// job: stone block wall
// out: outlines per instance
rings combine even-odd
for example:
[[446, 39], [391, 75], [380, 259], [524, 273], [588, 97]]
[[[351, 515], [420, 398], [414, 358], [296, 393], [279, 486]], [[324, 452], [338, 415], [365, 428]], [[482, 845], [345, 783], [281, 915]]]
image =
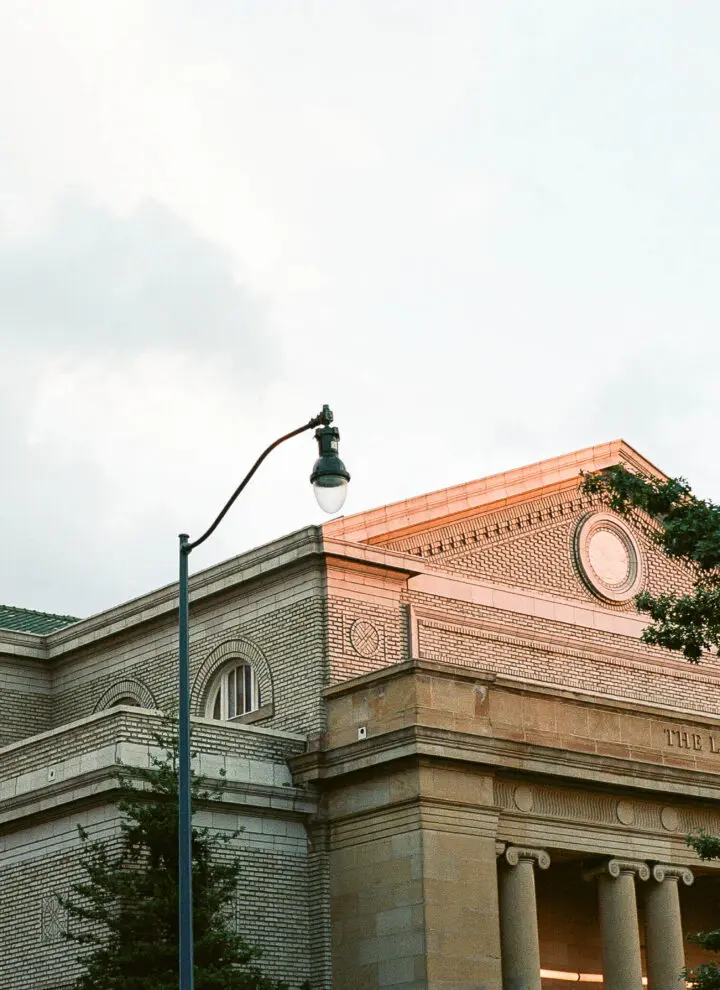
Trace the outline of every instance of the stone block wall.
[[[68, 894], [71, 884], [80, 879], [78, 823], [88, 830], [91, 838], [118, 841], [119, 823], [113, 790], [118, 767], [147, 766], [157, 747], [153, 735], [164, 728], [161, 715], [120, 707], [0, 749], [0, 975], [6, 990], [66, 990], [77, 970], [70, 962], [75, 950], [61, 938], [68, 919], [57, 903], [55, 894]], [[240, 855], [243, 870], [232, 912], [239, 932], [263, 950], [263, 967], [270, 975], [288, 980], [293, 990], [317, 968], [311, 956], [310, 872], [306, 823], [315, 812], [314, 800], [293, 786], [286, 759], [305, 750], [304, 736], [250, 726], [220, 725], [208, 720], [194, 720], [193, 733], [199, 771], [210, 780], [222, 781], [225, 792], [221, 802], [196, 810], [195, 823], [226, 834], [241, 830], [229, 847]]]

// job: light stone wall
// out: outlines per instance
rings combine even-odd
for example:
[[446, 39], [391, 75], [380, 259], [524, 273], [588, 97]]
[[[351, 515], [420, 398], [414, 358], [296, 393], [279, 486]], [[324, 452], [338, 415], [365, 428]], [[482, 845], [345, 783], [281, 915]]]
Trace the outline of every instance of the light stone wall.
[[497, 817], [492, 808], [492, 780], [460, 769], [421, 764], [346, 785], [331, 795], [328, 808], [332, 826], [333, 985], [360, 990], [395, 987], [405, 990], [436, 990], [451, 986], [456, 990], [489, 990], [500, 985], [499, 921], [495, 877], [495, 834]]
[[[117, 842], [119, 824], [114, 791], [118, 767], [148, 766], [153, 755], [161, 752], [153, 736], [164, 731], [163, 715], [119, 706], [0, 750], [0, 976], [7, 990], [59, 990], [68, 986], [78, 969], [69, 962], [76, 950], [61, 939], [60, 929], [68, 921], [56, 903], [55, 894], [67, 894], [72, 883], [80, 879], [78, 824], [94, 838]], [[239, 932], [264, 951], [263, 965], [266, 973], [289, 981], [293, 988], [312, 975], [315, 960], [311, 955], [310, 865], [306, 824], [317, 808], [312, 796], [294, 787], [286, 759], [305, 750], [303, 735], [244, 725], [218, 725], [210, 720], [197, 719], [193, 722], [197, 770], [211, 782], [223, 782], [223, 801], [196, 810], [195, 823], [226, 834], [242, 830], [229, 848], [241, 857], [242, 873], [232, 913]]]
[[[684, 930], [703, 930], [714, 924], [711, 890], [717, 892], [718, 864], [699, 864], [684, 835], [698, 826], [720, 835], [720, 788], [716, 771], [720, 757], [720, 719], [686, 719], [653, 707], [559, 692], [459, 666], [426, 661], [408, 661], [328, 688], [328, 730], [319, 746], [291, 761], [298, 781], [321, 781], [330, 826], [334, 986], [393, 987], [416, 990], [500, 988], [497, 855], [509, 846], [548, 853], [549, 870], [535, 870], [539, 927], [540, 967], [572, 973], [601, 974], [603, 965], [596, 882], [583, 879], [588, 868], [609, 858], [692, 867], [700, 887], [681, 891]], [[644, 888], [636, 880], [641, 957], [644, 952]], [[667, 744], [668, 734], [692, 746], [683, 755]], [[702, 957], [688, 948], [686, 962], [696, 964]]]

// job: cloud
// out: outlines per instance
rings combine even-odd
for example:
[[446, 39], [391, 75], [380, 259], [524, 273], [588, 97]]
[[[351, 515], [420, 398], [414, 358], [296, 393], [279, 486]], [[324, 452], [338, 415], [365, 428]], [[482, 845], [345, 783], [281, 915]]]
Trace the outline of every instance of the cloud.
[[27, 237], [0, 239], [0, 419], [7, 427], [0, 436], [3, 479], [4, 552], [0, 573], [0, 602], [84, 615], [174, 578], [173, 540], [196, 501], [202, 506], [215, 494], [211, 477], [223, 492], [225, 452], [262, 406], [262, 397], [278, 378], [280, 359], [265, 325], [263, 309], [237, 279], [232, 258], [160, 204], [147, 202], [125, 217], [77, 198], [64, 201], [44, 230]]
[[260, 305], [237, 280], [231, 255], [199, 235], [173, 212], [157, 203], [144, 203], [127, 216], [118, 216], [105, 209], [74, 198], [58, 207], [47, 230], [36, 235], [0, 241], [0, 342], [83, 358], [104, 354], [133, 354], [160, 349], [190, 353], [223, 363], [230, 359], [244, 372], [275, 361], [268, 337], [264, 334]]

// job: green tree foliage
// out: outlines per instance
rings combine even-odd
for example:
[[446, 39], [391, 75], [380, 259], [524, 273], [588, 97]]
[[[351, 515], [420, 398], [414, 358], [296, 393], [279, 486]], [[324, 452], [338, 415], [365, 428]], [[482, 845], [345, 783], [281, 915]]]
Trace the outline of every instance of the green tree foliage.
[[618, 465], [595, 474], [583, 475], [583, 493], [601, 497], [612, 509], [625, 516], [643, 511], [660, 524], [652, 537], [667, 555], [688, 565], [695, 581], [693, 592], [684, 594], [667, 593], [655, 596], [645, 591], [636, 597], [636, 607], [651, 617], [652, 622], [643, 632], [644, 642], [680, 652], [692, 663], [699, 663], [704, 652], [720, 646], [720, 506], [694, 496], [684, 479], [663, 480], [637, 475]]
[[[714, 960], [682, 973], [688, 986], [696, 990], [720, 990], [720, 965]], [[720, 838], [709, 835], [702, 830], [695, 834], [687, 837], [686, 841], [688, 845], [694, 848], [701, 860], [711, 860], [720, 859]], [[688, 935], [688, 940], [701, 946], [707, 951], [715, 953], [720, 952], [720, 930], [709, 930]]]
[[[118, 807], [123, 817], [117, 842], [92, 841], [81, 827], [83, 880], [72, 887], [70, 896], [62, 901], [71, 920], [66, 938], [81, 947], [77, 959], [84, 971], [75, 984], [75, 990], [178, 990], [178, 785], [176, 740], [157, 736], [156, 741], [165, 752], [164, 758], [155, 757], [150, 768], [133, 770], [134, 783], [126, 772], [119, 777], [120, 796]], [[192, 828], [195, 990], [287, 990], [287, 985], [264, 978], [258, 964], [259, 953], [234, 931], [228, 909], [234, 898], [241, 865], [226, 846], [232, 837], [212, 834], [205, 828]], [[192, 797], [195, 807], [220, 798], [221, 790], [207, 791], [192, 772]]]
[[[692, 663], [699, 663], [704, 652], [720, 646], [720, 507], [711, 502], [697, 498], [683, 479], [664, 480], [635, 474], [620, 466], [614, 466], [599, 473], [584, 476], [582, 488], [585, 494], [599, 497], [620, 514], [646, 513], [659, 524], [652, 537], [668, 556], [688, 564], [694, 583], [693, 593], [651, 595], [645, 591], [636, 598], [636, 607], [651, 617], [653, 623], [642, 632], [644, 642], [680, 652]], [[689, 986], [697, 990], [720, 990], [720, 964], [713, 960], [683, 974]], [[720, 860], [720, 839], [701, 831], [685, 839], [702, 860]], [[691, 934], [688, 939], [711, 952], [720, 953], [720, 929]]]

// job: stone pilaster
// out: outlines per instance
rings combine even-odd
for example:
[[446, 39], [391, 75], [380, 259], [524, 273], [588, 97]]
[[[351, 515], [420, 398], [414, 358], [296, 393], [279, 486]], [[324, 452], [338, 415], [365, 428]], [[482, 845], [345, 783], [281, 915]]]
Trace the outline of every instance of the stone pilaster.
[[550, 864], [550, 857], [546, 851], [510, 846], [503, 855], [507, 865], [500, 872], [500, 911], [503, 984], [504, 990], [540, 990], [541, 986], [539, 944], [534, 870], [536, 862], [541, 869], [547, 869]]
[[645, 920], [647, 971], [649, 990], [676, 990], [685, 985], [679, 976], [685, 964], [679, 897], [679, 881], [691, 886], [695, 877], [689, 868], [660, 864], [652, 868], [652, 880], [646, 889], [645, 904]]
[[635, 888], [635, 876], [644, 881], [649, 880], [650, 870], [646, 863], [628, 860], [612, 859], [601, 866], [584, 874], [587, 879], [597, 879], [601, 927], [604, 986], [606, 990], [642, 990], [642, 968]]

